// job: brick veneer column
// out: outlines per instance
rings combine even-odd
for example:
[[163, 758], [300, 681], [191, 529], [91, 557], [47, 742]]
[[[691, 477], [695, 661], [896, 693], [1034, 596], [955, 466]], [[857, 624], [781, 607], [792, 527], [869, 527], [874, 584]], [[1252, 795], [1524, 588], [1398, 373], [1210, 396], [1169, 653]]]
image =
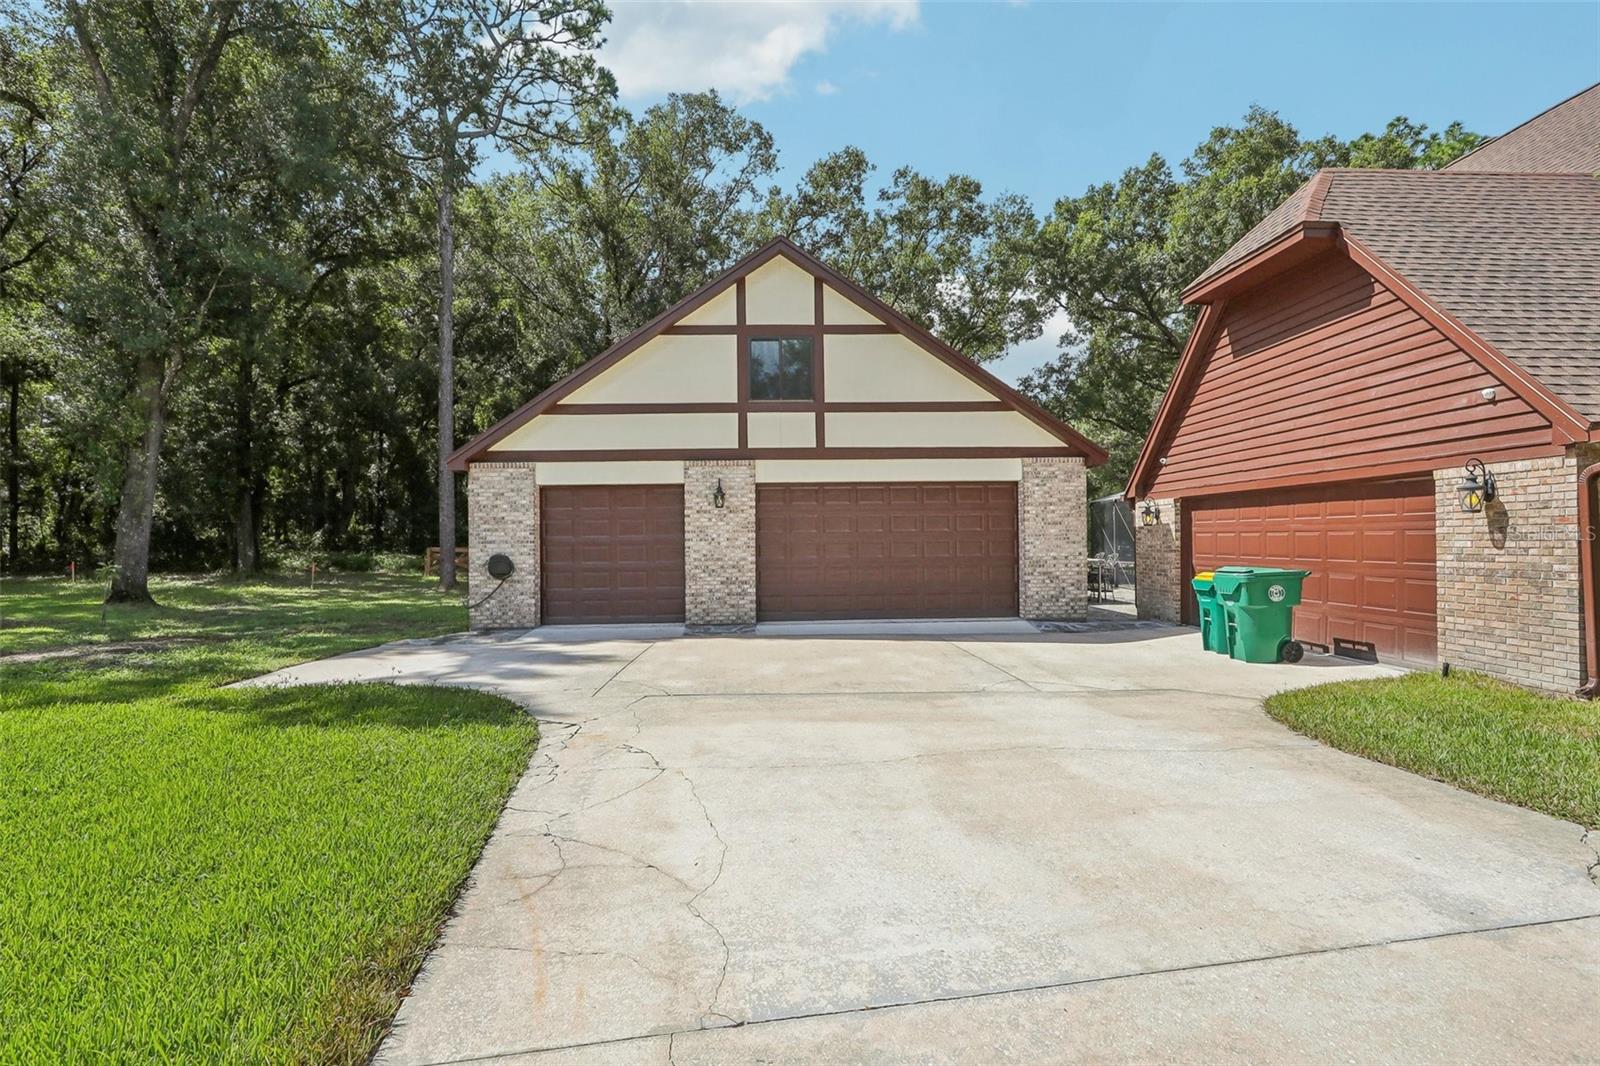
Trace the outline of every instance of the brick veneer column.
[[1083, 619], [1087, 613], [1087, 494], [1085, 465], [1081, 458], [1023, 458], [1018, 498], [1019, 546], [1019, 607], [1022, 618], [1036, 620]]
[[513, 574], [486, 602], [470, 611], [469, 624], [472, 629], [515, 628], [539, 626], [540, 579], [539, 500], [535, 463], [475, 463], [470, 466], [468, 493], [469, 542], [468, 593], [470, 605], [484, 599], [499, 583], [485, 570], [491, 554], [507, 554], [515, 566]]
[[1135, 602], [1138, 617], [1176, 623], [1181, 621], [1182, 599], [1186, 591], [1188, 575], [1182, 574], [1182, 502], [1175, 500], [1154, 500], [1160, 518], [1154, 526], [1144, 527], [1142, 515], [1145, 500], [1135, 505]]
[[1461, 511], [1457, 489], [1463, 473], [1458, 466], [1434, 472], [1436, 509], [1439, 657], [1457, 667], [1480, 671], [1539, 688], [1571, 692], [1583, 681], [1582, 614], [1579, 564], [1577, 480], [1582, 468], [1600, 458], [1600, 448], [1589, 444], [1559, 456], [1488, 465], [1496, 480], [1497, 497], [1477, 515]]
[[[753, 460], [687, 460], [684, 469], [684, 512], [686, 607], [686, 623], [693, 625], [752, 624], [756, 619], [755, 474]], [[713, 494], [719, 479], [725, 494], [725, 506], [719, 509], [713, 505]]]

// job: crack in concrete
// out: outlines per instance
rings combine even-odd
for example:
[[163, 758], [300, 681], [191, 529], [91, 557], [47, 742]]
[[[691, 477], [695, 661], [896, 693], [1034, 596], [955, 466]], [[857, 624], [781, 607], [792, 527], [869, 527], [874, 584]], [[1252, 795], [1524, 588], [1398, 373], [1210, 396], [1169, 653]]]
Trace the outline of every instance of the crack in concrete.
[[594, 692], [590, 694], [590, 698], [595, 698], [613, 681], [634, 664], [647, 652], [656, 646], [654, 641], [648, 643], [638, 652], [609, 676]]
[[705, 1027], [704, 1018], [708, 1016], [722, 1019], [731, 1025], [738, 1025], [738, 1021], [717, 1009], [726, 978], [731, 955], [731, 951], [725, 936], [717, 925], [709, 920], [698, 906], [699, 900], [714, 887], [722, 875], [726, 862], [728, 847], [695, 784], [682, 770], [675, 770], [689, 788], [691, 794], [700, 808], [707, 825], [721, 847], [716, 872], [708, 883], [687, 902], [686, 906], [693, 915], [708, 927], [721, 943], [723, 956], [717, 982], [706, 1010], [702, 1015], [701, 1024]]
[[[638, 696], [635, 701], [662, 699], [700, 700], [753, 698], [774, 700], [802, 698], [899, 698], [917, 696], [970, 696], [996, 693], [995, 685], [1005, 685], [1009, 682], [998, 682], [992, 685], [975, 688], [925, 690], [844, 690], [674, 692], [666, 691]], [[1067, 682], [1040, 681], [1036, 683], [1018, 679], [1019, 683], [1029, 686], [1026, 690], [1008, 689], [1001, 692], [1026, 697], [1144, 696], [1155, 695], [1200, 697], [1210, 701], [1225, 701], [1245, 704], [1250, 709], [1258, 710], [1265, 696], [1240, 695], [1179, 688], [1148, 687], [1140, 688], [1119, 688], [1084, 686], [1072, 686]], [[1036, 688], [1037, 684], [1061, 686], [1049, 689]]]
[[882, 759], [852, 760], [827, 760], [810, 762], [721, 764], [715, 763], [697, 763], [697, 769], [730, 770], [797, 770], [862, 767], [886, 765], [936, 758], [985, 755], [1024, 751], [1057, 752], [1082, 752], [1120, 754], [1217, 754], [1247, 751], [1298, 751], [1315, 749], [1321, 746], [1315, 741], [1299, 743], [1198, 747], [1149, 747], [1070, 745], [1038, 745], [1032, 744], [982, 748], [953, 749], [919, 753]]
[[968, 648], [958, 640], [953, 638], [945, 638], [945, 643], [963, 652], [986, 666], [1003, 674], [1012, 680], [1025, 686], [1029, 691], [1036, 692], [1040, 691], [1031, 683], [1015, 674], [1011, 671], [992, 662]]
[[1581, 838], [1582, 843], [1595, 854], [1595, 862], [1588, 864], [1586, 872], [1591, 882], [1600, 889], [1600, 844], [1594, 840], [1595, 830], [1585, 829]]
[[[1045, 992], [1266, 963], [1535, 928], [1549, 927], [1600, 919], [1600, 912], [1562, 917], [1398, 937], [1324, 947], [1077, 978], [961, 993], [955, 993], [774, 1016], [734, 1023], [734, 1028], [753, 1027], [995, 998], [1030, 993]], [[664, 1033], [646, 1033], [558, 1045], [497, 1050], [490, 1053], [434, 1061], [428, 1066], [453, 1066], [461, 1063], [484, 1062], [516, 1055], [606, 1047], [668, 1037], [670, 1046], [677, 1035], [689, 1035], [716, 1030], [703, 1024], [697, 1027], [674, 1030]]]
[[[552, 815], [537, 832], [519, 831], [512, 836], [536, 835], [549, 840], [561, 865], [553, 871], [532, 873], [528, 877], [542, 879], [540, 885], [505, 902], [527, 903], [553, 885], [563, 875], [578, 869], [628, 869], [651, 870], [692, 894], [683, 906], [718, 939], [722, 954], [717, 979], [700, 1019], [700, 1028], [719, 1028], [712, 1018], [729, 1027], [743, 1023], [718, 1009], [732, 953], [725, 935], [698, 905], [701, 898], [715, 886], [725, 870], [728, 846], [693, 780], [683, 770], [666, 766], [654, 753], [634, 743], [644, 730], [639, 704], [656, 696], [642, 695], [630, 700], [621, 710], [633, 717], [633, 732], [628, 739], [616, 741], [607, 752], [637, 755], [648, 759], [654, 772], [644, 781], [620, 793], [559, 813], [537, 808], [519, 808], [507, 803], [507, 809]], [[620, 849], [549, 829], [552, 822], [573, 819], [597, 808], [616, 801], [655, 782], [668, 772], [677, 774], [688, 789], [719, 848], [716, 868], [711, 878], [699, 889], [657, 864]], [[540, 777], [528, 790], [542, 789], [567, 772], [557, 759], [584, 727], [603, 716], [592, 716], [574, 724], [560, 723], [556, 728], [565, 732], [551, 750], [539, 749], [545, 764], [527, 774]], [[600, 863], [571, 863], [562, 844], [596, 849], [627, 860], [627, 865]], [[648, 974], [666, 979], [629, 954], [614, 952], [544, 952], [549, 955], [607, 954], [628, 959]], [[478, 946], [497, 950], [534, 952], [538, 949], [501, 945]], [[639, 768], [590, 766], [582, 772], [588, 773]]]

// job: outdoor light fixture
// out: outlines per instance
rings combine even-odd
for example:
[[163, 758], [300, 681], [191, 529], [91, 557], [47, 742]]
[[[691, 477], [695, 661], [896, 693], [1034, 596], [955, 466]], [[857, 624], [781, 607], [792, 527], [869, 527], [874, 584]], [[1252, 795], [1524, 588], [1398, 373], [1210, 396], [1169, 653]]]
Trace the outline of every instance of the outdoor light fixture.
[[715, 508], [720, 509], [725, 508], [726, 496], [720, 477], [712, 495], [712, 501]]
[[1482, 511], [1486, 503], [1493, 501], [1496, 495], [1496, 490], [1494, 477], [1480, 460], [1475, 458], [1469, 460], [1464, 468], [1464, 476], [1459, 486], [1459, 492], [1462, 511], [1468, 513], [1478, 513]]
[[1144, 503], [1141, 512], [1141, 522], [1144, 527], [1153, 527], [1157, 524], [1159, 517], [1159, 511], [1156, 505], [1153, 501], [1147, 499]]

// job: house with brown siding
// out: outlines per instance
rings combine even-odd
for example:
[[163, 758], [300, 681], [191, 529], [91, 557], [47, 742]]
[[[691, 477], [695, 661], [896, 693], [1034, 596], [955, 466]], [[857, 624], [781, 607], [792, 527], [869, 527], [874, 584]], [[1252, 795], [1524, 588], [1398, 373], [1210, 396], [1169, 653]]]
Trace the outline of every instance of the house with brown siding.
[[[1296, 566], [1311, 570], [1295, 623], [1300, 640], [1421, 666], [1446, 662], [1550, 689], [1575, 690], [1585, 679], [1584, 632], [1594, 630], [1594, 604], [1584, 602], [1581, 541], [1594, 502], [1580, 493], [1580, 473], [1600, 455], [1600, 123], [1598, 84], [1437, 172], [1325, 169], [1305, 184], [1192, 283], [1183, 296], [1201, 312], [1126, 491], [1142, 513], [1137, 566], [1139, 612], [1145, 617], [1192, 620], [1191, 574], [1228, 563]], [[1494, 496], [1472, 511], [1461, 500], [1466, 465], [1475, 460], [1493, 478]]]
[[744, 625], [766, 620], [963, 617], [1082, 618], [1086, 611], [1086, 466], [1104, 461], [1105, 452], [898, 312], [784, 239], [778, 238], [456, 451], [450, 466], [468, 473], [471, 619], [474, 628], [617, 622]]

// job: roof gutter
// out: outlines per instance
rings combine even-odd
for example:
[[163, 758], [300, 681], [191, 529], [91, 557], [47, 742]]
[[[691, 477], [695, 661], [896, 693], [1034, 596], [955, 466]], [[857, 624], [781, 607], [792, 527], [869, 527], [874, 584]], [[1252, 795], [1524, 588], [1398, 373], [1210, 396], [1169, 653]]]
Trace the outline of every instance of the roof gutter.
[[1585, 467], [1578, 480], [1578, 518], [1581, 564], [1581, 609], [1585, 615], [1582, 621], [1585, 647], [1586, 678], [1578, 691], [1581, 696], [1593, 698], [1600, 693], [1600, 611], [1596, 611], [1596, 566], [1594, 488], [1596, 480], [1600, 478], [1600, 462]]

